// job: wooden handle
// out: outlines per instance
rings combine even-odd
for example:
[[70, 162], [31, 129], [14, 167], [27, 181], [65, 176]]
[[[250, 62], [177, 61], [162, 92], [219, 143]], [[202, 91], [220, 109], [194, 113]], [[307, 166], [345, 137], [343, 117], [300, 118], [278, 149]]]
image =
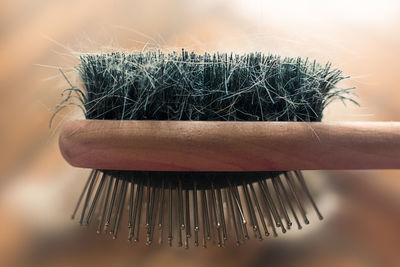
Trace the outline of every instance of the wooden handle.
[[290, 170], [341, 169], [400, 169], [400, 122], [334, 122], [330, 123], [310, 122], [222, 122], [190, 121], [111, 121], [81, 120], [65, 123], [59, 141], [61, 152], [66, 160], [72, 165], [78, 167], [101, 169], [126, 170], [183, 171], [267, 171]]

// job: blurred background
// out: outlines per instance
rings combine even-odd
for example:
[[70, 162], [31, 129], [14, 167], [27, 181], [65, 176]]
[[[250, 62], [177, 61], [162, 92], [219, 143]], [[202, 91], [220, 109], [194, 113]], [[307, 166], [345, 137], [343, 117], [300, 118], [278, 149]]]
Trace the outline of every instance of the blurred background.
[[184, 249], [159, 247], [148, 248], [141, 244], [128, 244], [124, 237], [114, 241], [108, 236], [99, 236], [92, 230], [80, 228], [77, 222], [70, 220], [70, 215], [89, 171], [68, 166], [58, 152], [57, 135], [64, 121], [84, 117], [78, 108], [65, 109], [57, 116], [50, 130], [48, 124], [54, 108], [61, 99], [61, 93], [68, 85], [57, 68], [62, 69], [73, 83], [79, 85], [74, 69], [79, 53], [119, 50], [138, 51], [153, 48], [168, 50], [220, 51], [277, 53], [286, 56], [300, 56], [313, 58], [323, 63], [329, 61], [352, 77], [340, 86], [347, 87], [356, 86], [360, 107], [335, 103], [326, 112], [325, 121], [341, 120], [400, 121], [400, 2], [396, 0], [367, 1], [355, 0], [318, 1], [206, 0], [87, 1], [1, 0], [0, 5], [0, 146], [0, 266], [216, 266], [396, 266], [400, 266], [400, 170], [306, 172], [308, 182], [326, 219], [321, 222], [314, 218], [304, 230], [275, 239], [249, 243], [239, 248]]

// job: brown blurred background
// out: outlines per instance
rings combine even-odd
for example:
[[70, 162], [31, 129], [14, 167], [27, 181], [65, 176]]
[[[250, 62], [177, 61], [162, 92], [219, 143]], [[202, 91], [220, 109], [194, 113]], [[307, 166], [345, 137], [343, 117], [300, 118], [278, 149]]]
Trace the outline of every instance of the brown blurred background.
[[308, 56], [322, 62], [330, 61], [353, 78], [341, 85], [347, 87], [356, 86], [360, 106], [335, 104], [327, 110], [325, 120], [400, 120], [400, 3], [395, 0], [370, 1], [352, 0], [340, 0], [323, 3], [319, 1], [206, 0], [86, 1], [20, 1], [2, 0], [0, 4], [0, 150], [0, 266], [222, 266], [400, 266], [400, 170], [307, 172], [308, 181], [326, 218], [322, 223], [312, 217], [312, 224], [302, 231], [290, 234], [281, 238], [251, 243], [241, 248], [207, 249], [148, 248], [143, 245], [129, 245], [124, 238], [114, 241], [108, 237], [96, 235], [94, 231], [79, 228], [76, 222], [70, 220], [71, 211], [83, 185], [87, 171], [73, 168], [66, 164], [58, 151], [57, 134], [63, 121], [83, 116], [78, 108], [63, 111], [57, 116], [50, 130], [48, 124], [52, 110], [61, 99], [60, 94], [68, 85], [57, 70], [61, 68], [74, 83], [79, 84], [73, 70], [79, 53], [124, 49], [134, 51], [150, 48], [171, 50], [184, 48], [197, 51], [229, 51], [240, 52], [257, 51], [276, 53], [286, 56]]

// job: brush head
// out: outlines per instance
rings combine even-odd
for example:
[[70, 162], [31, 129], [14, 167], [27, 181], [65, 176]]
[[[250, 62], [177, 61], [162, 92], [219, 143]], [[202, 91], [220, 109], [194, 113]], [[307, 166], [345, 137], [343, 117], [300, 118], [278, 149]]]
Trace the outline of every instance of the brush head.
[[[72, 87], [70, 93], [75, 92], [80, 100], [88, 120], [164, 120], [219, 121], [321, 121], [323, 109], [334, 99], [349, 99], [350, 90], [336, 87], [337, 83], [345, 78], [340, 70], [332, 69], [329, 63], [323, 66], [307, 59], [295, 58], [282, 58], [278, 56], [253, 53], [243, 55], [229, 54], [196, 54], [182, 50], [182, 53], [151, 52], [132, 54], [117, 53], [81, 55], [81, 63], [77, 68], [82, 79], [85, 91]], [[129, 210], [128, 214], [129, 240], [139, 241], [141, 223], [145, 222], [147, 244], [151, 244], [155, 237], [155, 229], [158, 224], [160, 242], [167, 238], [169, 245], [176, 238], [178, 246], [189, 247], [189, 238], [194, 235], [194, 243], [197, 247], [201, 238], [204, 248], [211, 239], [220, 246], [224, 246], [230, 235], [235, 236], [234, 241], [238, 245], [249, 238], [247, 224], [252, 228], [257, 239], [272, 234], [276, 236], [278, 226], [284, 234], [292, 225], [293, 218], [299, 229], [303, 228], [295, 211], [300, 212], [305, 224], [309, 223], [302, 201], [308, 198], [320, 218], [322, 218], [306, 186], [302, 175], [299, 171], [271, 172], [169, 172], [93, 170], [87, 182], [73, 215], [79, 209], [80, 201], [85, 196], [80, 222], [88, 224], [94, 212], [99, 214], [98, 233], [111, 227], [110, 232], [116, 237], [124, 210], [124, 202], [128, 202]], [[101, 200], [102, 205], [96, 208]], [[288, 215], [290, 210], [292, 218]]]
[[[350, 90], [335, 87], [337, 83], [345, 78], [340, 70], [331, 68], [330, 62], [324, 65], [301, 58], [283, 58], [279, 56], [254, 53], [241, 55], [221, 53], [201, 55], [182, 50], [182, 52], [165, 54], [159, 51], [133, 54], [118, 53], [102, 54], [87, 54], [81, 56], [81, 63], [78, 68], [86, 93], [81, 97], [87, 119], [104, 120], [190, 120], [213, 121], [321, 121], [323, 109], [335, 98], [345, 99]], [[209, 179], [204, 179], [201, 173], [188, 174], [183, 172], [179, 175], [184, 181], [197, 180], [203, 184], [212, 177], [222, 177], [222, 174], [207, 175]], [[263, 172], [265, 178], [276, 176], [275, 172]], [[225, 179], [216, 178], [216, 183]]]

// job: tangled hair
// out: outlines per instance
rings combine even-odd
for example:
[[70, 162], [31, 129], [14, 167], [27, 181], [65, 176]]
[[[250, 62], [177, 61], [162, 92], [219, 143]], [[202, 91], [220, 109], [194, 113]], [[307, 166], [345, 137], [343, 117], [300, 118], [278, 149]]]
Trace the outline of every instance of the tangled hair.
[[84, 84], [85, 92], [76, 88], [71, 89], [77, 92], [84, 108], [86, 119], [135, 120], [194, 120], [217, 121], [321, 121], [323, 109], [334, 99], [355, 101], [348, 97], [352, 88], [344, 89], [336, 87], [337, 83], [346, 78], [340, 70], [331, 68], [330, 62], [323, 66], [307, 59], [297, 58], [284, 58], [274, 55], [265, 55], [261, 53], [251, 53], [242, 55], [221, 53], [200, 55], [182, 50], [182, 54], [175, 52], [167, 54], [157, 51], [152, 51], [134, 54], [127, 54], [120, 52], [104, 54], [85, 54], [80, 57], [81, 63], [77, 68]]

